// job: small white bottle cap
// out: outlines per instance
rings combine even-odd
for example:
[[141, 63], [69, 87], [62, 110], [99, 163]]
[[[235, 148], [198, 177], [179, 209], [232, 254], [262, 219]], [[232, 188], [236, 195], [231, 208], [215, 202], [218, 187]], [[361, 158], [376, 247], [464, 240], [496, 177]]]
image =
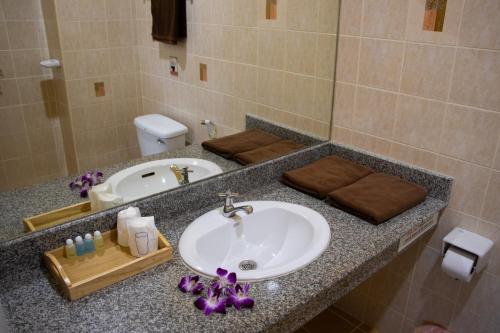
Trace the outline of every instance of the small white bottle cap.
[[75, 239], [76, 242], [79, 243], [83, 242], [83, 240], [81, 236], [77, 236]]
[[89, 233], [88, 232], [85, 236], [85, 239], [88, 240], [92, 240], [92, 235]]
[[98, 230], [94, 232], [94, 238], [98, 238], [102, 236], [100, 230], [99, 232]]
[[73, 240], [71, 239], [67, 239], [66, 241], [66, 245], [70, 246], [73, 245]]

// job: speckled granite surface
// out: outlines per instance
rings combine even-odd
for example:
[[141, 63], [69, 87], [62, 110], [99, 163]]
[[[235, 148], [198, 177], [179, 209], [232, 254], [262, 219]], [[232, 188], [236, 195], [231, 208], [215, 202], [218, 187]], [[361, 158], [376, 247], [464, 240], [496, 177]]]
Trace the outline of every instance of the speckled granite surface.
[[40, 261], [42, 251], [60, 245], [66, 237], [98, 227], [105, 231], [115, 225], [116, 209], [53, 228], [37, 235], [29, 235], [0, 245], [0, 300], [6, 310], [10, 326], [15, 331], [74, 331], [78, 330], [119, 332], [170, 331], [177, 332], [246, 331], [250, 332], [271, 331], [284, 332], [294, 330], [345, 294], [393, 258], [396, 254], [399, 239], [406, 232], [445, 207], [452, 182], [451, 178], [416, 169], [356, 151], [350, 152], [361, 163], [370, 163], [428, 187], [430, 193], [425, 202], [377, 227], [332, 207], [323, 202], [284, 186], [278, 180], [283, 171], [299, 167], [328, 154], [341, 151], [348, 156], [349, 148], [333, 144], [322, 144], [278, 159], [199, 182], [187, 188], [174, 190], [142, 200], [138, 205], [145, 214], [154, 214], [159, 228], [176, 248], [177, 242], [186, 226], [197, 217], [221, 204], [220, 200], [211, 195], [227, 188], [244, 193], [240, 200], [276, 200], [301, 204], [316, 210], [324, 216], [330, 225], [332, 235], [329, 247], [318, 259], [300, 271], [279, 278], [253, 284], [252, 294], [257, 302], [253, 310], [240, 313], [230, 310], [227, 316], [214, 315], [207, 319], [192, 304], [194, 298], [178, 292], [176, 288], [179, 277], [189, 273], [176, 250], [172, 261], [116, 284], [75, 302], [66, 301], [55, 288], [54, 283]]
[[[25, 218], [88, 200], [80, 198], [78, 191], [70, 191], [67, 186], [75, 177], [70, 176], [12, 191], [0, 191], [0, 210], [2, 214], [0, 226], [0, 242], [24, 235], [24, 228], [21, 220]], [[163, 153], [140, 158], [100, 169], [104, 174], [104, 179], [126, 168], [142, 163], [155, 160], [170, 158], [198, 158], [208, 160], [217, 164], [225, 173], [243, 167], [234, 161], [225, 159], [204, 149], [199, 144], [194, 144], [182, 149], [171, 152]], [[294, 140], [308, 146], [320, 144], [323, 140], [295, 130], [253, 115], [246, 115], [246, 128], [258, 128], [288, 139]]]
[[[17, 190], [0, 192], [0, 210], [2, 213], [0, 227], [0, 241], [11, 239], [24, 234], [24, 228], [22, 222], [23, 218], [35, 215], [57, 209], [88, 200], [85, 198], [80, 198], [78, 191], [71, 191], [67, 186], [75, 177], [65, 177], [48, 182], [27, 187]], [[199, 145], [190, 145], [185, 148], [172, 152], [158, 154], [129, 161], [100, 169], [104, 174], [104, 179], [123, 169], [139, 164], [150, 161], [169, 158], [196, 158], [208, 160], [214, 162], [225, 172], [231, 171], [243, 167], [235, 162], [221, 157], [205, 150]]]

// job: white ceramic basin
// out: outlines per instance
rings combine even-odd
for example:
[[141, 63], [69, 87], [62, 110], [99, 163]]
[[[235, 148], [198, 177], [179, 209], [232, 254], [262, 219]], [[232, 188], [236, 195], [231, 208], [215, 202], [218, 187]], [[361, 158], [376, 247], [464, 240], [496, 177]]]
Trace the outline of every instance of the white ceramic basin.
[[105, 181], [111, 185], [111, 192], [122, 197], [125, 203], [131, 201], [180, 186], [174, 174], [170, 169], [170, 165], [175, 164], [180, 168], [189, 167], [193, 172], [189, 174], [189, 180], [192, 182], [222, 173], [222, 169], [214, 163], [206, 160], [191, 158], [177, 158], [173, 159], [165, 159], [143, 163], [123, 170], [113, 175]]
[[330, 228], [323, 216], [311, 209], [298, 205], [288, 203], [271, 201], [238, 202], [235, 206], [246, 205], [252, 205], [254, 210], [252, 214], [246, 216], [244, 212], [238, 212], [235, 218], [226, 218], [222, 216], [220, 208], [211, 211], [198, 218], [189, 225], [182, 235], [179, 244], [180, 255], [186, 264], [192, 269], [203, 275], [214, 276], [217, 268], [221, 267], [237, 273], [238, 280], [261, 280], [279, 276], [298, 270], [316, 259], [328, 246], [330, 238]]

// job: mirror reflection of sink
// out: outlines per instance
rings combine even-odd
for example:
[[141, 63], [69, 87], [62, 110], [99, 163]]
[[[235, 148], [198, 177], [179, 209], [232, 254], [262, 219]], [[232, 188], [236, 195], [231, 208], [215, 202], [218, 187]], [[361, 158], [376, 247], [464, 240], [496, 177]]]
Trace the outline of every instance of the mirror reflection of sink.
[[166, 159], [148, 162], [144, 163], [122, 170], [108, 178], [105, 183], [110, 184], [112, 193], [123, 198], [123, 202], [128, 202], [177, 187], [179, 184], [174, 174], [170, 169], [171, 164], [175, 164], [180, 168], [187, 167], [194, 172], [189, 173], [189, 180], [192, 182], [213, 176], [222, 173], [222, 169], [214, 163], [206, 160], [191, 158], [177, 158], [173, 159]]
[[222, 216], [220, 208], [211, 211], [198, 218], [188, 226], [182, 235], [179, 244], [180, 255], [186, 264], [192, 269], [203, 275], [214, 276], [217, 268], [222, 267], [232, 272], [236, 272], [239, 280], [263, 280], [287, 274], [302, 268], [316, 259], [328, 246], [330, 238], [330, 228], [324, 217], [315, 211], [306, 207], [289, 203], [269, 201], [238, 202], [235, 206], [248, 205], [253, 206], [253, 213], [249, 215], [240, 212], [234, 218], [226, 218]]

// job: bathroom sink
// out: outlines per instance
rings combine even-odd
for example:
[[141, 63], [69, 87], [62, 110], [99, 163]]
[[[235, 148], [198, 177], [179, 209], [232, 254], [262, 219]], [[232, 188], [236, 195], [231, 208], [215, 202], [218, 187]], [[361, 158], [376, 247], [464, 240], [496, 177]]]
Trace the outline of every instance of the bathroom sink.
[[170, 165], [175, 164], [180, 168], [187, 167], [194, 172], [189, 173], [189, 180], [192, 182], [222, 173], [222, 169], [214, 163], [206, 160], [191, 158], [176, 158], [174, 159], [166, 159], [153, 161], [144, 163], [122, 170], [108, 178], [105, 183], [111, 184], [111, 192], [122, 197], [124, 202], [128, 202], [177, 187], [179, 184], [174, 174], [170, 169]]
[[287, 274], [302, 268], [316, 259], [328, 246], [330, 238], [330, 228], [323, 216], [311, 209], [299, 205], [282, 202], [268, 201], [240, 202], [234, 205], [252, 205], [253, 213], [249, 215], [239, 211], [236, 216], [231, 218], [224, 218], [221, 212], [221, 208], [213, 210], [199, 217], [188, 226], [182, 235], [179, 244], [179, 249], [181, 257], [190, 268], [203, 275], [214, 276], [217, 268], [221, 267], [237, 273], [238, 280], [253, 281], [267, 279]]

